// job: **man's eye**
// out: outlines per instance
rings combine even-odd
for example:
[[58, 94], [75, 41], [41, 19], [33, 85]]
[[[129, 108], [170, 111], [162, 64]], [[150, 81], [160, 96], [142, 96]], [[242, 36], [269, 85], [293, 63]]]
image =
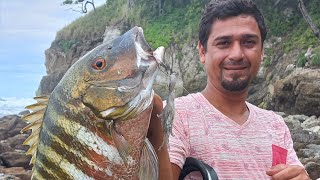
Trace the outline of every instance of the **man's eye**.
[[246, 42], [245, 40], [243, 44], [248, 47], [253, 47], [256, 43], [256, 41], [252, 40], [246, 40]]
[[225, 48], [229, 46], [230, 44], [230, 42], [228, 41], [221, 41], [217, 43], [216, 46], [220, 48]]

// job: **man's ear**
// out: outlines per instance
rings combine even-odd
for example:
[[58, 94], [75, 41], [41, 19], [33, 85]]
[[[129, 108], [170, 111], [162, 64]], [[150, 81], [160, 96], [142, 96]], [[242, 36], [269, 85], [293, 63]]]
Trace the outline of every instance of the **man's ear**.
[[199, 40], [198, 44], [197, 49], [198, 47], [199, 58], [201, 63], [204, 64], [205, 62], [205, 57], [206, 51], [202, 44], [201, 44]]

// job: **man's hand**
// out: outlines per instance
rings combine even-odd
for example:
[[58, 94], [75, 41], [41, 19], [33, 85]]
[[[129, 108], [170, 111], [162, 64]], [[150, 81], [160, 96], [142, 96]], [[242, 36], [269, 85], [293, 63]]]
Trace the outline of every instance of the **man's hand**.
[[310, 179], [303, 167], [295, 165], [287, 166], [289, 165], [280, 164], [275, 166], [274, 166], [267, 170], [266, 173], [267, 175], [271, 176], [271, 179], [274, 180], [310, 180]]
[[161, 119], [157, 116], [162, 112], [163, 106], [162, 100], [159, 95], [155, 94], [153, 100], [153, 110], [151, 116], [149, 128], [147, 136], [153, 146], [158, 157], [159, 165], [159, 180], [172, 180], [172, 172], [171, 165], [167, 148], [167, 145], [165, 144], [160, 148], [158, 148], [162, 145], [163, 141], [164, 134], [163, 129], [161, 123]]

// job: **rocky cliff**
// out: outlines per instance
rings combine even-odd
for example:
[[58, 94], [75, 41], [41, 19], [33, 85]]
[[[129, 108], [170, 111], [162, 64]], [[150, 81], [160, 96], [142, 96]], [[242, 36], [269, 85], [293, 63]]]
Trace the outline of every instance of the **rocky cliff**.
[[[202, 90], [206, 83], [206, 76], [202, 65], [199, 61], [196, 47], [197, 41], [197, 26], [200, 14], [207, 0], [195, 1], [173, 1], [179, 4], [164, 0], [162, 6], [163, 10], [162, 15], [155, 12], [157, 6], [152, 5], [161, 1], [135, 1], [134, 5], [129, 7], [126, 0], [110, 1], [104, 6], [97, 8], [96, 12], [83, 17], [58, 32], [56, 38], [49, 49], [45, 53], [46, 57], [45, 64], [48, 73], [42, 79], [36, 95], [48, 94], [52, 91], [69, 67], [83, 55], [104, 41], [107, 41], [123, 33], [135, 25], [142, 25], [145, 29], [145, 33], [149, 38], [151, 45], [155, 46], [166, 45], [165, 63], [160, 72], [154, 85], [155, 91], [165, 99], [167, 95], [168, 74], [176, 72], [180, 75], [176, 89], [176, 95], [179, 96]], [[284, 1], [270, 0], [272, 1], [255, 0], [265, 15], [269, 32], [269, 36], [265, 45], [265, 56], [259, 73], [250, 90], [248, 101], [261, 107], [290, 114], [320, 115], [320, 92], [319, 77], [320, 57], [320, 44], [311, 32], [301, 15], [294, 0]], [[311, 0], [305, 3], [313, 16], [319, 15], [318, 9], [313, 7], [319, 7], [319, 1]], [[318, 55], [317, 65], [313, 64], [310, 59]], [[316, 23], [320, 23], [316, 18]], [[186, 17], [181, 19], [182, 15]], [[309, 47], [308, 51], [304, 50]]]
[[[284, 112], [290, 114], [304, 114], [310, 116], [315, 115], [320, 117], [320, 70], [315, 67], [305, 67], [303, 68], [295, 66], [298, 56], [301, 52], [298, 49], [287, 54], [280, 49], [269, 55], [265, 55], [265, 59], [270, 59], [270, 66], [264, 66], [262, 61], [261, 68], [257, 77], [254, 81], [249, 93], [248, 101], [263, 108]], [[169, 46], [166, 50], [165, 59], [165, 66], [161, 67], [161, 71], [158, 76], [154, 85], [155, 91], [165, 99], [167, 95], [167, 90], [168, 76], [172, 71], [179, 73], [179, 79], [176, 88], [176, 96], [185, 95], [192, 92], [200, 91], [205, 87], [206, 81], [206, 76], [202, 65], [199, 61], [196, 46], [196, 39], [192, 39], [190, 43], [181, 48], [173, 45]], [[37, 95], [48, 94], [52, 91], [69, 67], [83, 55], [104, 41], [107, 41], [119, 35], [121, 31], [120, 28], [107, 26], [105, 33], [91, 41], [78, 42], [71, 47], [69, 51], [64, 52], [56, 46], [57, 42], [53, 42], [51, 47], [45, 52], [46, 56], [45, 64], [47, 71], [47, 75], [42, 78]], [[265, 45], [267, 49], [276, 49], [281, 48], [282, 40], [272, 44], [268, 41]]]

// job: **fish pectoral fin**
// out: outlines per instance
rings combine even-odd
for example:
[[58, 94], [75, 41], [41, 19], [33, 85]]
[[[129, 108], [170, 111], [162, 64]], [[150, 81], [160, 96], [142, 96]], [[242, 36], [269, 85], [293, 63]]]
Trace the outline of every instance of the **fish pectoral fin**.
[[156, 153], [149, 140], [146, 137], [144, 145], [142, 149], [140, 161], [139, 178], [141, 180], [157, 180], [158, 178], [159, 169], [158, 164], [158, 159]]
[[115, 145], [118, 151], [120, 156], [126, 164], [128, 162], [128, 158], [130, 153], [130, 147], [128, 142], [121, 134], [116, 131], [114, 126], [110, 128], [111, 134], [111, 135]]

